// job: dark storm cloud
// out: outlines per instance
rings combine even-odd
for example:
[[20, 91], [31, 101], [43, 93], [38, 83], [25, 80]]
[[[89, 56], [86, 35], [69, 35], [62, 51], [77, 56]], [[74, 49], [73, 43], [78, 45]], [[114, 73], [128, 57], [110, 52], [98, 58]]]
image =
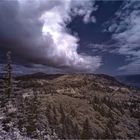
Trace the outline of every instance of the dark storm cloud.
[[95, 17], [91, 16], [92, 11], [98, 9], [93, 7], [95, 1], [89, 0], [84, 1], [74, 0], [67, 1], [61, 0], [29, 0], [31, 1], [25, 0], [1, 0], [0, 3], [0, 47], [9, 49], [13, 51], [17, 55], [23, 58], [28, 60], [29, 63], [33, 63], [37, 64], [53, 66], [59, 68], [64, 68], [65, 70], [88, 71], [95, 71], [101, 64], [101, 58], [97, 56], [89, 56], [85, 54], [78, 54], [77, 51], [79, 44], [78, 45], [79, 38], [75, 36], [71, 35], [66, 27], [66, 23], [71, 21], [73, 16], [79, 15], [83, 16], [83, 20], [85, 23], [92, 22], [96, 22]]

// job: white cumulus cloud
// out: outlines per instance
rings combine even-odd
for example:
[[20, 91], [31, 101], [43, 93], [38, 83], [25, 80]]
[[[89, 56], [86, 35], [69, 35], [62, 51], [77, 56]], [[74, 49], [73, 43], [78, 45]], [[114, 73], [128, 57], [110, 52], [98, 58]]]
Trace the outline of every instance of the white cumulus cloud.
[[85, 54], [78, 54], [77, 50], [79, 46], [78, 42], [79, 38], [70, 34], [70, 33], [66, 26], [71, 21], [73, 17], [78, 15], [83, 16], [83, 21], [87, 23], [88, 22], [96, 22], [95, 17], [90, 16], [93, 10], [97, 10], [97, 7], [94, 7], [94, 2], [96, 1], [90, 0], [85, 0], [81, 1], [77, 0], [11, 0], [1, 0], [0, 5], [0, 17], [1, 21], [0, 26], [2, 41], [6, 41], [6, 43], [10, 43], [6, 47], [21, 56], [29, 60], [33, 63], [53, 66], [58, 68], [62, 68], [68, 71], [74, 70], [79, 71], [87, 71], [92, 72], [99, 68], [101, 64], [101, 58], [98, 56], [89, 56]]

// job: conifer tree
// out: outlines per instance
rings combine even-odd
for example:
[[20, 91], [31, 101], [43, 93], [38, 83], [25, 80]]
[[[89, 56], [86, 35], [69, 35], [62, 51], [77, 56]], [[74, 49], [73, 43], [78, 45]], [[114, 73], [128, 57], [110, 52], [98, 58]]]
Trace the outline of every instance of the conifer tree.
[[83, 125], [83, 130], [81, 135], [81, 139], [92, 139], [92, 137], [93, 139], [92, 134], [89, 121], [87, 117]]
[[7, 61], [4, 72], [5, 73], [4, 77], [4, 81], [5, 87], [4, 85], [6, 95], [9, 99], [10, 98], [13, 91], [12, 82], [12, 66], [11, 53], [9, 50], [7, 53]]
[[[4, 97], [4, 111], [5, 117], [2, 122], [3, 126], [3, 129], [7, 132], [11, 133], [12, 136], [14, 130], [17, 126], [17, 109], [15, 103], [13, 99], [15, 98], [16, 97], [12, 96], [13, 92], [13, 86], [12, 71], [12, 66], [11, 53], [9, 50], [7, 53], [7, 61], [4, 72], [5, 73], [4, 78], [4, 90], [5, 88]], [[10, 98], [13, 97], [14, 97], [14, 98]]]
[[27, 135], [34, 137], [37, 137], [37, 132], [36, 134], [37, 126], [38, 114], [40, 113], [39, 110], [39, 104], [40, 104], [37, 98], [37, 93], [34, 89], [34, 93], [33, 97], [32, 97], [29, 99], [27, 100], [26, 98], [26, 113], [27, 117], [26, 115], [27, 121], [26, 127], [27, 133]]

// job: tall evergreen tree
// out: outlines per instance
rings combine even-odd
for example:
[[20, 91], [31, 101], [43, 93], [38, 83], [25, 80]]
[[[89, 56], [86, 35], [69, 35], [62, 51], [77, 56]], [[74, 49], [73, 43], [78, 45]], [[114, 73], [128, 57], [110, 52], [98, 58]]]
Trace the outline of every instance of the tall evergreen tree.
[[26, 125], [27, 135], [28, 135], [34, 138], [37, 137], [37, 131], [36, 133], [37, 127], [38, 116], [40, 112], [39, 109], [39, 104], [40, 104], [38, 100], [37, 93], [34, 89], [33, 96], [34, 97], [31, 97], [27, 100], [26, 98], [26, 116], [27, 120]]
[[4, 95], [3, 99], [4, 97], [4, 101], [3, 103], [4, 107], [4, 111], [5, 117], [3, 121], [3, 129], [6, 131], [11, 133], [12, 135], [14, 128], [18, 127], [16, 126], [17, 124], [17, 110], [15, 102], [13, 102], [14, 100], [10, 97], [14, 97], [14, 98], [16, 97], [12, 96], [13, 92], [13, 85], [12, 70], [12, 66], [11, 53], [9, 50], [7, 53], [7, 61], [4, 71], [4, 88], [5, 90]]
[[87, 117], [83, 125], [83, 130], [81, 135], [81, 139], [92, 139], [93, 138], [91, 128], [90, 129], [90, 124], [88, 119]]
[[7, 53], [7, 61], [4, 71], [5, 75], [4, 73], [4, 84], [5, 92], [7, 97], [10, 98], [13, 91], [12, 80], [12, 66], [11, 53], [9, 50]]

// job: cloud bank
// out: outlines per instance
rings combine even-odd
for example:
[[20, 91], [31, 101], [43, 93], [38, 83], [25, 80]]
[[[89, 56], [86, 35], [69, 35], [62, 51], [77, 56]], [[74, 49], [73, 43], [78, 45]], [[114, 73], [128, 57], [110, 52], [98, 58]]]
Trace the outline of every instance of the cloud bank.
[[0, 36], [0, 47], [4, 47], [9, 49], [21, 57], [26, 59], [30, 62], [36, 64], [47, 65], [55, 67], [64, 69], [67, 71], [85, 71], [92, 72], [99, 68], [101, 64], [101, 58], [98, 56], [89, 56], [85, 54], [78, 54], [77, 50], [79, 46], [78, 41], [79, 43], [79, 38], [70, 34], [70, 31], [66, 27], [67, 23], [71, 22], [74, 16], [82, 16], [85, 23], [92, 22], [96, 22], [96, 18], [91, 15], [92, 11], [98, 10], [94, 5], [94, 0], [85, 0], [81, 1], [77, 0], [21, 0], [1, 0], [0, 3]]

